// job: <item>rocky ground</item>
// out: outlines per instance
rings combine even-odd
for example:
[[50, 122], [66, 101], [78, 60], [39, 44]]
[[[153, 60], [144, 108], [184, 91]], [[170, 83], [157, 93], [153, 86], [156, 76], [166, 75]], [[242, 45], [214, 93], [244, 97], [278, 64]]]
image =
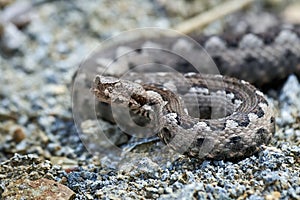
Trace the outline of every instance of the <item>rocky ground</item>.
[[[271, 143], [258, 154], [238, 162], [220, 161], [205, 161], [179, 156], [170, 161], [161, 162], [156, 158], [148, 157], [143, 154], [130, 154], [130, 161], [112, 165], [110, 157], [100, 157], [93, 152], [87, 151], [80, 138], [72, 117], [72, 101], [71, 97], [72, 77], [80, 64], [103, 40], [122, 31], [138, 27], [155, 26], [170, 28], [201, 11], [208, 10], [222, 2], [221, 0], [207, 1], [186, 1], [182, 0], [174, 2], [161, 0], [111, 1], [107, 0], [97, 1], [37, 1], [17, 1], [0, 1], [0, 37], [1, 41], [0, 70], [0, 191], [1, 199], [36, 199], [48, 196], [54, 199], [94, 199], [236, 199], [300, 199], [300, 85], [296, 76], [291, 75], [279, 90], [270, 89], [267, 93], [276, 110], [277, 131]], [[225, 24], [237, 22], [233, 15], [209, 25], [203, 32], [212, 33], [220, 32]], [[269, 0], [266, 5], [280, 9], [285, 6]], [[248, 9], [250, 14], [261, 9], [262, 5], [254, 5]], [[25, 11], [26, 6], [31, 7], [34, 9]], [[115, 129], [112, 125], [109, 130]]]

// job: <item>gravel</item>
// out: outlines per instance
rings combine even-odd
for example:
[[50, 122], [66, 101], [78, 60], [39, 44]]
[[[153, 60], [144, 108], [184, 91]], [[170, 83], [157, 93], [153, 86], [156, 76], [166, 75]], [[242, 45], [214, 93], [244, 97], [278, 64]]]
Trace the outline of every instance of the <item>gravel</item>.
[[[30, 21], [20, 29], [12, 22], [0, 23], [4, 31], [0, 36], [1, 53], [0, 62], [1, 73], [0, 86], [0, 196], [7, 194], [10, 183], [20, 180], [32, 181], [44, 178], [66, 186], [75, 193], [75, 199], [226, 199], [300, 199], [300, 98], [300, 85], [296, 76], [291, 75], [280, 90], [269, 92], [270, 100], [277, 112], [277, 130], [270, 145], [263, 147], [261, 153], [237, 162], [221, 161], [203, 161], [174, 154], [171, 161], [159, 151], [162, 145], [158, 142], [138, 146], [134, 149], [139, 153], [127, 153], [121, 161], [119, 156], [111, 157], [109, 153], [104, 157], [87, 151], [78, 134], [78, 127], [74, 124], [71, 107], [72, 76], [80, 64], [103, 39], [131, 28], [150, 26], [170, 27], [187, 17], [186, 10], [181, 13], [164, 1], [139, 0], [135, 1], [82, 1], [76, 0], [71, 2], [65, 1], [48, 1], [30, 11]], [[101, 124], [114, 134], [118, 133], [111, 124]], [[199, 10], [206, 9], [219, 1], [210, 1], [211, 3], [199, 6]], [[149, 148], [159, 149], [157, 154], [149, 153]], [[115, 137], [116, 141], [126, 141], [122, 135], [122, 139]], [[89, 126], [94, 126], [92, 121]]]

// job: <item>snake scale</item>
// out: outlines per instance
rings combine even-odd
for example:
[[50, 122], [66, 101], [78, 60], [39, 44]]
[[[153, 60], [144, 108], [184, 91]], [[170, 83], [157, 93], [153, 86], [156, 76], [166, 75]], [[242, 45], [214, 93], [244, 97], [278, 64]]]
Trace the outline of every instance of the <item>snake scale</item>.
[[[84, 64], [80, 72], [85, 74], [84, 78], [89, 80], [83, 87], [92, 86], [91, 91], [96, 96], [97, 100], [111, 106], [116, 105], [119, 109], [128, 108], [132, 115], [145, 119], [143, 125], [156, 133], [162, 141], [174, 149], [195, 157], [215, 159], [235, 159], [252, 155], [259, 151], [261, 145], [268, 144], [275, 130], [275, 121], [272, 109], [263, 94], [255, 86], [260, 88], [267, 84], [272, 85], [285, 78], [291, 73], [300, 74], [300, 28], [296, 26], [286, 26], [273, 29], [269, 32], [258, 34], [250, 33], [237, 36], [210, 36], [194, 39], [201, 44], [217, 66], [221, 75], [216, 72], [210, 72], [211, 66], [207, 60], [199, 49], [188, 41], [182, 38], [164, 37], [144, 38], [111, 45], [92, 55]], [[153, 49], [171, 49], [177, 55], [165, 53], [165, 51], [152, 52]], [[171, 66], [173, 70], [160, 70], [162, 65]], [[152, 63], [146, 69], [140, 70], [134, 68]], [[106, 70], [107, 63], [114, 63]], [[122, 77], [127, 71], [133, 71]], [[116, 70], [110, 70], [117, 66]]]

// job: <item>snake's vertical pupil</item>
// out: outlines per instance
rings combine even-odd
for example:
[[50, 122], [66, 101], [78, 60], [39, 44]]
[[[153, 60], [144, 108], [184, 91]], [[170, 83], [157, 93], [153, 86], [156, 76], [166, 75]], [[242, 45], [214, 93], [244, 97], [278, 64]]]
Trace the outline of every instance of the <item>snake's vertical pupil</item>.
[[162, 128], [161, 132], [163, 140], [164, 140], [164, 142], [168, 144], [171, 140], [172, 139], [172, 135], [169, 129], [165, 127], [163, 128]]

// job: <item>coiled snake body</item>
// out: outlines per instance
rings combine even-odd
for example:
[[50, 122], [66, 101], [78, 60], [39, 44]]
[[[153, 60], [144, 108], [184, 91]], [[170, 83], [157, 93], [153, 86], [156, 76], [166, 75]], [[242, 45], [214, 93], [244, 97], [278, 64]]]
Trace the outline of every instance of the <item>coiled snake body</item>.
[[[171, 72], [155, 72], [139, 73], [139, 69], [134, 73], [130, 73], [124, 79], [101, 75], [95, 77], [96, 71], [93, 67], [88, 67], [85, 73], [94, 80], [92, 91], [100, 102], [126, 107], [135, 114], [146, 118], [155, 123], [155, 130], [162, 141], [169, 145], [173, 148], [192, 156], [216, 159], [233, 159], [252, 155], [259, 150], [260, 145], [268, 144], [275, 130], [275, 122], [272, 109], [261, 92], [245, 80], [249, 81], [259, 87], [287, 77], [291, 72], [299, 75], [300, 61], [300, 31], [299, 27], [278, 29], [267, 35], [247, 34], [242, 37], [227, 40], [221, 37], [213, 36], [206, 38], [205, 42], [200, 41], [219, 68], [222, 75], [206, 74], [206, 68], [202, 69], [201, 73], [188, 73], [191, 69], [188, 60], [194, 66], [203, 65], [201, 55], [196, 48], [188, 43], [177, 38], [164, 38], [133, 41], [116, 46], [111, 46], [92, 56], [97, 63], [87, 62], [89, 66], [98, 66], [98, 74], [109, 59], [114, 60], [114, 66], [120, 66], [120, 70], [112, 71], [108, 69], [106, 73], [119, 76], [139, 65], [154, 63], [150, 68], [157, 66], [157, 63], [171, 66], [178, 71], [186, 73], [182, 76]], [[161, 48], [166, 46], [181, 55], [189, 59], [185, 59], [157, 53], [149, 53], [152, 48]], [[237, 77], [244, 80], [235, 79], [231, 77]]]

